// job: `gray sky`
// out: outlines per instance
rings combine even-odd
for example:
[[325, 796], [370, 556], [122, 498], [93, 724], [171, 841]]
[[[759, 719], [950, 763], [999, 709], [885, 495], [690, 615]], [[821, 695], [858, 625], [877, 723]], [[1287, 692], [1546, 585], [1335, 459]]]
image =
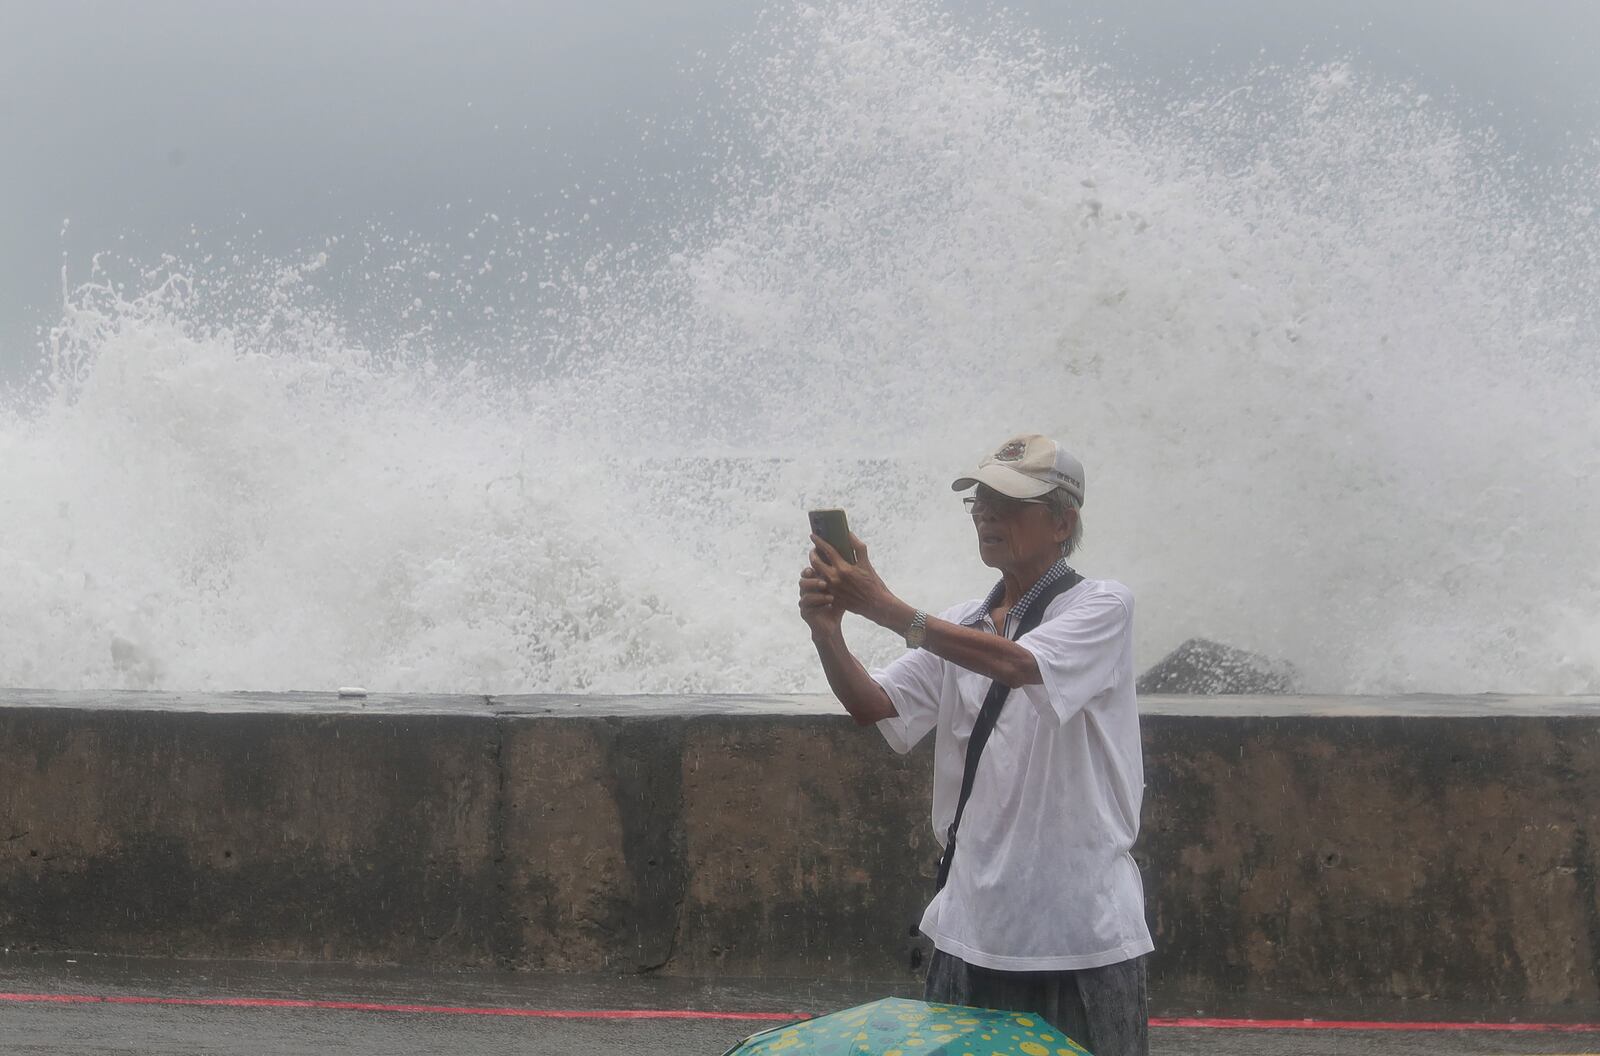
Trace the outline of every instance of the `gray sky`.
[[[56, 317], [63, 254], [79, 276], [93, 251], [108, 248], [150, 257], [183, 244], [191, 225], [210, 232], [262, 232], [256, 244], [267, 252], [295, 250], [372, 221], [394, 229], [445, 230], [454, 221], [445, 204], [528, 217], [550, 206], [555, 189], [606, 170], [665, 171], [697, 148], [691, 139], [642, 141], [646, 121], [685, 121], [706, 105], [704, 69], [755, 23], [754, 0], [569, 2], [287, 2], [0, 0], [0, 372], [32, 359], [36, 329]], [[1341, 58], [1458, 100], [1532, 158], [1558, 164], [1600, 133], [1600, 7], [1589, 0], [1495, 3], [1478, 0], [1288, 3], [1276, 0], [1029, 0], [1016, 10], [1058, 40], [1076, 39], [1120, 76], [1186, 80], [1193, 70], [1224, 74], [1261, 63]], [[975, 18], [978, 5], [951, 0]]]

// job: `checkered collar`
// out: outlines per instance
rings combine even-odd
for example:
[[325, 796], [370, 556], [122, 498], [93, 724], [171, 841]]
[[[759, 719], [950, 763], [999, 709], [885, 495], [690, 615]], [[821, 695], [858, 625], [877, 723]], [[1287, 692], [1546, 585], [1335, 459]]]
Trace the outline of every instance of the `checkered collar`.
[[[1057, 581], [1073, 571], [1064, 559], [1060, 559], [1029, 589], [1007, 614], [1005, 634], [1009, 638], [1013, 629], [1042, 593]], [[991, 614], [1004, 595], [1004, 583], [1002, 579], [990, 592], [976, 614], [963, 622], [962, 626], [975, 627], [992, 626]]]

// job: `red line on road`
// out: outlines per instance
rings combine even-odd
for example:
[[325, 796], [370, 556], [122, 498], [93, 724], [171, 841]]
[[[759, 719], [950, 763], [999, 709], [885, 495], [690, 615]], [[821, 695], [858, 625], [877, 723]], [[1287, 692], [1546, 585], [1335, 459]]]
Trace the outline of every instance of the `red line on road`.
[[[270, 998], [188, 998], [127, 995], [0, 993], [0, 1003], [145, 1005], [290, 1010], [325, 1010], [589, 1020], [708, 1020], [793, 1021], [811, 1018], [808, 1014], [775, 1012], [728, 1012], [664, 1009], [598, 1010], [533, 1009]], [[1315, 1030], [1328, 1031], [1600, 1033], [1600, 1023], [1489, 1023], [1421, 1021], [1378, 1021], [1178, 1017], [1150, 1019], [1151, 1027], [1164, 1028], [1239, 1030]]]
[[1199, 1029], [1264, 1030], [1378, 1031], [1391, 1032], [1525, 1032], [1548, 1033], [1600, 1033], [1600, 1023], [1520, 1023], [1413, 1021], [1350, 1021], [1340, 1020], [1188, 1018], [1151, 1018], [1151, 1027]]

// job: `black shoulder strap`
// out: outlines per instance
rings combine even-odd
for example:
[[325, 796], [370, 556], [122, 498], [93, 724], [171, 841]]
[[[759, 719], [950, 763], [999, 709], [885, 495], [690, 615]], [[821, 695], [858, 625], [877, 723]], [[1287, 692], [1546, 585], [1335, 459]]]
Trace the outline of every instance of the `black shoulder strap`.
[[[973, 787], [979, 759], [1011, 689], [997, 680], [992, 683], [970, 736], [966, 754], [962, 785], [954, 817], [948, 830], [943, 854], [939, 860], [935, 891], [942, 890], [947, 881], [956, 845], [956, 834]], [[1082, 582], [1083, 576], [1069, 569], [1067, 573], [1053, 583], [1038, 596], [1021, 618], [1018, 638], [1035, 629], [1042, 621], [1044, 612], [1055, 598]]]

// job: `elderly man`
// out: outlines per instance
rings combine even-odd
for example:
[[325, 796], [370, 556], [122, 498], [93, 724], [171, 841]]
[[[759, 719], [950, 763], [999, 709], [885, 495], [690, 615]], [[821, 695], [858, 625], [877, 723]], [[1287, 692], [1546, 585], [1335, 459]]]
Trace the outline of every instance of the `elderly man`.
[[[1098, 1056], [1144, 1056], [1148, 1051], [1144, 955], [1154, 948], [1144, 918], [1141, 877], [1130, 852], [1138, 832], [1143, 783], [1142, 754], [1134, 687], [1131, 592], [1116, 581], [1083, 579], [1065, 563], [1081, 541], [1084, 476], [1080, 462], [1048, 437], [1031, 434], [1010, 439], [952, 487], [976, 492], [964, 500], [973, 520], [980, 559], [1002, 576], [987, 597], [958, 604], [934, 617], [895, 596], [877, 575], [859, 538], [854, 565], [818, 536], [800, 582], [800, 605], [831, 688], [859, 724], [873, 723], [900, 754], [935, 730], [933, 824], [943, 849], [938, 888], [920, 924], [935, 947], [925, 994], [932, 1001], [1035, 1012]], [[908, 653], [870, 675], [847, 647], [840, 627], [847, 611], [905, 635]]]

